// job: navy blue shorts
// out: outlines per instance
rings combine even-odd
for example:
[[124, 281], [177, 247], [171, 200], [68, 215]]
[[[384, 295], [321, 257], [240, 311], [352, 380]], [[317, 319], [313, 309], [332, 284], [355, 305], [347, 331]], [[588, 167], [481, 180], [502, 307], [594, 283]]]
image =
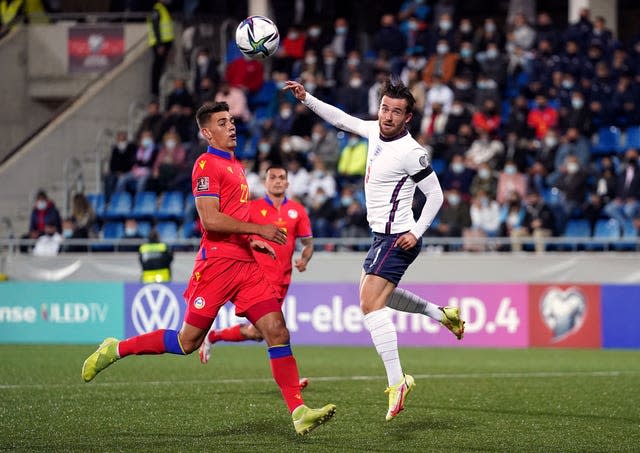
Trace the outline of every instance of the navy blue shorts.
[[366, 274], [372, 274], [383, 278], [397, 285], [409, 266], [417, 257], [421, 249], [422, 243], [421, 237], [414, 247], [408, 250], [395, 246], [396, 239], [405, 233], [389, 234], [374, 233], [374, 240], [364, 261], [363, 268]]

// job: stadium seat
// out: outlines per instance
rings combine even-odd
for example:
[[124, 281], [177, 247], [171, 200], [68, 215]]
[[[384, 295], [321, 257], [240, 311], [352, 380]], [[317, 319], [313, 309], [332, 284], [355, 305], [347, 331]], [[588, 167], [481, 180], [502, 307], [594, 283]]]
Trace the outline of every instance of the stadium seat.
[[[586, 247], [589, 250], [609, 250], [611, 245], [608, 241], [611, 240], [618, 240], [621, 236], [621, 231], [619, 222], [614, 219], [601, 219], [596, 222], [593, 235], [594, 241]], [[597, 238], [603, 240], [602, 242], [596, 241]]]
[[131, 195], [127, 192], [117, 192], [112, 195], [109, 205], [104, 212], [104, 218], [107, 220], [123, 220], [131, 215], [132, 200]]
[[102, 218], [104, 214], [105, 202], [105, 198], [103, 193], [87, 193], [86, 197], [93, 209], [98, 219]]
[[444, 171], [446, 169], [447, 165], [446, 160], [437, 158], [432, 160], [431, 165], [432, 168], [436, 174], [440, 176]]
[[159, 235], [161, 240], [168, 243], [175, 241], [178, 237], [178, 229], [176, 223], [169, 221], [164, 221], [166, 222], [161, 222], [157, 224], [156, 229]]
[[138, 233], [146, 239], [149, 235], [152, 229], [151, 222], [143, 221], [139, 222], [138, 221], [137, 227], [138, 225]]
[[632, 220], [627, 220], [622, 226], [621, 242], [615, 245], [614, 247], [616, 250], [627, 251], [633, 251], [637, 250], [638, 231], [634, 225]]
[[146, 191], [137, 193], [135, 199], [134, 207], [131, 213], [131, 217], [138, 219], [149, 219], [153, 217], [155, 213], [156, 209], [156, 194], [153, 192]]
[[633, 148], [636, 149], [640, 149], [640, 126], [632, 126], [627, 129], [626, 133], [625, 146], [624, 145], [625, 150]]
[[609, 126], [605, 127], [601, 127], [598, 131], [596, 144], [592, 148], [592, 152], [595, 154], [604, 154], [617, 153], [622, 151], [621, 142], [621, 133], [620, 129], [614, 126]]
[[156, 218], [160, 220], [174, 220], [176, 221], [182, 219], [184, 212], [184, 204], [183, 193], [176, 191], [165, 192], [163, 196], [156, 214]]
[[591, 227], [589, 223], [586, 219], [570, 219], [566, 225], [565, 231], [563, 237], [572, 239], [568, 242], [559, 244], [559, 247], [564, 250], [569, 250], [584, 249], [585, 239], [591, 237]]
[[248, 96], [248, 105], [252, 110], [259, 106], [266, 106], [270, 104], [273, 98], [276, 94], [277, 90], [276, 84], [272, 80], [268, 80], [263, 83], [260, 89], [256, 92]]
[[102, 236], [105, 242], [101, 243], [94, 243], [90, 245], [91, 250], [96, 252], [103, 251], [113, 251], [115, 247], [112, 241], [116, 241], [124, 236], [124, 224], [121, 222], [108, 222], [104, 224], [102, 231]]

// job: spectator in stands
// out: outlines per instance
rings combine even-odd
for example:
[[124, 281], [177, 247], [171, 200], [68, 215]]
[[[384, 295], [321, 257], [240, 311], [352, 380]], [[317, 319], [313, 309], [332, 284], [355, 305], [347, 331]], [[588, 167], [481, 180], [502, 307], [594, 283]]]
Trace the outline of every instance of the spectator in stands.
[[603, 209], [604, 205], [602, 197], [595, 193], [592, 192], [587, 195], [588, 198], [585, 202], [580, 209], [583, 217], [585, 219], [589, 222], [591, 235], [595, 234], [594, 233], [596, 223], [604, 217]]
[[274, 63], [275, 69], [291, 74], [294, 62], [304, 58], [305, 46], [305, 36], [301, 29], [296, 25], [292, 25], [287, 31], [281, 42], [278, 50], [274, 57]]
[[295, 157], [287, 160], [287, 165], [289, 185], [287, 192], [287, 196], [291, 198], [295, 198], [299, 200], [304, 200], [309, 190], [310, 176], [308, 172], [301, 164], [300, 159]]
[[508, 61], [507, 57], [500, 52], [500, 49], [496, 43], [490, 42], [483, 50], [477, 53], [476, 57], [479, 63], [481, 72], [490, 79], [495, 81], [500, 87], [504, 86], [506, 79], [506, 74]]
[[488, 163], [492, 168], [496, 167], [499, 160], [504, 152], [504, 145], [501, 141], [491, 137], [488, 132], [481, 130], [476, 130], [477, 138], [473, 142], [468, 150], [465, 154], [465, 163], [466, 167], [475, 170], [481, 163]]
[[475, 88], [475, 81], [468, 75], [456, 75], [453, 79], [452, 84], [452, 88], [454, 96], [454, 99], [459, 100], [466, 104], [473, 104], [475, 100], [476, 95]]
[[471, 43], [473, 48], [474, 33], [473, 24], [469, 18], [464, 17], [460, 19], [460, 21], [456, 33], [455, 40], [455, 44], [456, 48], [460, 49], [462, 43], [467, 42]]
[[158, 231], [152, 230], [146, 242], [140, 245], [138, 252], [138, 256], [141, 267], [141, 282], [146, 284], [149, 283], [167, 283], [171, 281], [171, 264], [173, 260], [173, 253], [169, 245], [161, 241]]
[[432, 9], [424, 0], [404, 0], [400, 7], [397, 15], [399, 22], [405, 22], [409, 20], [413, 17], [415, 17], [422, 21], [426, 21]]
[[570, 40], [566, 42], [564, 52], [559, 55], [558, 62], [558, 69], [566, 73], [572, 74], [576, 79], [579, 78], [582, 72], [582, 57], [579, 45], [575, 40]]
[[135, 163], [136, 153], [136, 145], [127, 140], [127, 131], [118, 131], [116, 138], [116, 142], [111, 149], [111, 153], [108, 173], [104, 177], [104, 186], [105, 202], [109, 203], [111, 196], [115, 189], [117, 182], [121, 176], [129, 172]]
[[370, 61], [366, 59], [364, 59], [359, 51], [354, 49], [349, 52], [342, 65], [339, 66], [341, 72], [337, 80], [338, 85], [346, 85], [350, 80], [352, 73], [356, 72], [362, 75], [366, 86], [370, 86], [376, 77], [376, 73]]
[[515, 161], [506, 161], [503, 169], [500, 173], [498, 179], [496, 199], [502, 205], [508, 202], [509, 198], [513, 193], [517, 194], [520, 201], [525, 197], [527, 188], [527, 182], [526, 175], [518, 171]]
[[448, 120], [448, 115], [444, 113], [442, 104], [436, 102], [432, 104], [431, 112], [423, 117], [420, 129], [421, 133], [425, 138], [426, 142], [432, 146], [442, 139], [444, 140], [445, 130]]
[[287, 102], [284, 102], [280, 104], [278, 112], [273, 121], [273, 126], [275, 131], [279, 135], [289, 134], [294, 121], [293, 112], [293, 107], [291, 103]]
[[433, 30], [429, 38], [430, 45], [427, 54], [432, 54], [437, 51], [437, 46], [441, 44], [444, 40], [447, 44], [449, 49], [454, 49], [456, 45], [455, 36], [455, 32], [451, 15], [448, 13], [444, 13], [439, 16], [436, 26]]
[[[526, 217], [527, 213], [522, 202], [522, 197], [520, 193], [514, 191], [509, 193], [508, 198], [505, 199], [501, 207], [499, 236], [506, 237], [510, 237], [511, 241], [511, 251], [521, 251], [522, 247], [521, 238], [527, 236], [528, 232], [526, 226]], [[504, 246], [500, 248], [506, 250], [509, 248]]]
[[137, 221], [133, 218], [129, 218], [125, 220], [124, 227], [124, 235], [121, 237], [126, 241], [124, 244], [116, 246], [118, 251], [131, 252], [137, 252], [142, 239], [145, 237], [140, 233]]
[[628, 220], [634, 219], [637, 216], [640, 209], [640, 170], [638, 160], [638, 150], [634, 149], [628, 149], [625, 154], [625, 164], [622, 171], [618, 174], [615, 194], [615, 198], [605, 206], [604, 211], [609, 217], [616, 219], [623, 225]]
[[77, 237], [87, 238], [92, 235], [96, 219], [96, 215], [87, 197], [82, 193], [75, 193], [72, 199], [71, 208], [71, 216], [74, 226], [74, 236]]
[[322, 187], [317, 187], [316, 192], [310, 195], [305, 204], [308, 208], [310, 220], [312, 218], [312, 230], [314, 233], [314, 237], [333, 237], [334, 235], [333, 223], [336, 218], [336, 210], [334, 206], [334, 202], [332, 198], [327, 196]]
[[448, 114], [449, 111], [453, 102], [454, 96], [453, 91], [443, 82], [441, 77], [435, 74], [431, 79], [431, 83], [427, 92], [426, 96], [424, 114], [426, 116], [431, 114], [432, 105], [436, 103], [442, 105], [442, 111]]
[[593, 27], [588, 36], [587, 41], [591, 44], [596, 43], [603, 49], [606, 54], [610, 55], [613, 51], [614, 39], [611, 31], [606, 28], [606, 19], [602, 16], [597, 16], [593, 23]]
[[527, 50], [531, 49], [536, 41], [536, 30], [529, 25], [524, 14], [516, 14], [513, 19], [512, 31], [509, 34], [509, 41], [507, 44], [507, 51], [510, 53], [514, 53], [516, 48]]
[[611, 74], [613, 79], [617, 81], [620, 77], [625, 76], [633, 77], [634, 72], [634, 68], [633, 64], [629, 58], [627, 53], [625, 49], [620, 47], [621, 48], [615, 48], [613, 52], [613, 57], [611, 63]]
[[[173, 130], [179, 134], [182, 142], [189, 142], [194, 141], [195, 134], [194, 129], [194, 122], [192, 114], [192, 109], [189, 107], [184, 107], [177, 104], [172, 104], [169, 108], [158, 127], [157, 131], [153, 131], [152, 132], [154, 142], [157, 144], [168, 131]], [[159, 134], [159, 138], [156, 138], [156, 132]]]
[[527, 196], [525, 205], [526, 215], [524, 221], [524, 226], [530, 235], [534, 237], [535, 251], [541, 253], [545, 251], [545, 239], [554, 235], [555, 222], [552, 210], [545, 202], [537, 191], [530, 191]]
[[85, 239], [89, 237], [85, 228], [78, 228], [72, 217], [62, 220], [62, 235], [63, 241], [60, 250], [61, 252], [70, 253], [80, 253], [85, 252], [89, 249], [86, 245], [74, 244], [69, 244], [68, 240]]
[[465, 76], [467, 80], [475, 81], [480, 71], [480, 66], [474, 55], [473, 47], [472, 43], [468, 41], [465, 41], [460, 44], [459, 53], [459, 58], [456, 64], [455, 76]]
[[600, 199], [602, 203], [606, 204], [610, 202], [615, 196], [617, 185], [617, 177], [614, 164], [611, 158], [605, 155], [600, 162], [600, 170], [598, 174], [596, 174], [595, 193]]
[[390, 75], [390, 73], [378, 69], [375, 73], [375, 80], [373, 84], [369, 87], [368, 92], [368, 110], [369, 118], [373, 119], [377, 118], [380, 100], [380, 92], [381, 88]]
[[499, 158], [494, 168], [501, 168], [507, 160], [515, 163], [519, 171], [523, 171], [527, 167], [531, 143], [529, 140], [519, 137], [511, 132], [506, 135], [504, 142], [504, 152], [498, 155]]
[[558, 177], [553, 186], [562, 192], [562, 205], [566, 216], [569, 217], [580, 213], [579, 210], [584, 203], [587, 186], [587, 169], [581, 163], [576, 155], [567, 155], [563, 164], [560, 168]]
[[182, 107], [189, 107], [193, 108], [193, 98], [191, 94], [186, 87], [184, 79], [180, 78], [175, 78], [173, 81], [173, 88], [168, 96], [166, 105], [170, 106], [178, 104]]
[[445, 201], [441, 209], [438, 217], [439, 221], [436, 227], [429, 230], [434, 236], [441, 237], [461, 237], [463, 229], [471, 227], [470, 209], [469, 204], [457, 188], [453, 187], [445, 191]]
[[559, 120], [560, 131], [564, 133], [571, 128], [577, 129], [581, 135], [589, 137], [593, 134], [594, 130], [592, 124], [590, 109], [585, 104], [585, 95], [580, 91], [576, 90], [571, 92], [571, 97], [570, 106], [566, 109], [560, 111]]
[[217, 87], [220, 82], [220, 76], [217, 69], [217, 63], [211, 56], [209, 49], [203, 48], [198, 50], [195, 61], [195, 66], [193, 72], [194, 76], [193, 83], [196, 98], [199, 99], [198, 106], [206, 99], [212, 99], [212, 95], [217, 89]]
[[311, 49], [305, 51], [302, 59], [295, 60], [292, 66], [292, 72], [291, 74], [293, 78], [298, 78], [302, 72], [305, 72], [313, 74], [317, 76], [319, 75], [319, 67], [320, 65], [318, 55], [315, 50]]
[[536, 140], [526, 142], [529, 144], [529, 149], [533, 154], [533, 159], [541, 164], [547, 172], [552, 172], [555, 167], [555, 158], [560, 142], [557, 131], [549, 130], [542, 141]]
[[497, 186], [497, 179], [491, 166], [486, 162], [478, 165], [477, 174], [473, 177], [470, 189], [470, 194], [474, 197], [478, 196], [481, 192], [492, 200], [496, 198]]
[[484, 73], [479, 73], [476, 83], [476, 87], [473, 100], [473, 105], [479, 106], [484, 104], [485, 100], [490, 99], [498, 99], [500, 95], [500, 88], [497, 81], [493, 79]]
[[357, 186], [361, 185], [366, 171], [367, 151], [367, 141], [363, 138], [356, 134], [351, 133], [347, 142], [340, 152], [337, 170], [338, 170], [338, 182], [341, 187], [348, 184]]
[[335, 103], [337, 88], [343, 72], [342, 68], [343, 64], [342, 60], [338, 60], [332, 47], [327, 46], [322, 50], [322, 54], [318, 69], [319, 83], [319, 93], [321, 97]]
[[233, 86], [225, 80], [220, 83], [220, 88], [216, 94], [214, 100], [217, 102], [227, 102], [230, 108], [230, 114], [234, 117], [237, 133], [246, 133], [248, 126], [248, 124], [252, 117], [251, 113], [248, 107], [247, 97], [244, 91], [240, 88]]
[[[414, 112], [419, 112], [420, 116], [424, 110], [425, 105], [426, 101], [426, 87], [422, 79], [421, 79], [419, 71], [415, 69], [412, 69], [407, 72], [407, 78], [406, 85], [414, 97], [415, 101]], [[371, 108], [371, 102], [370, 105]]]
[[528, 138], [532, 137], [532, 131], [529, 127], [527, 121], [529, 113], [529, 109], [527, 100], [524, 96], [520, 95], [513, 99], [505, 127], [505, 132], [512, 132], [521, 137]]
[[549, 129], [556, 128], [558, 124], [558, 113], [556, 109], [548, 105], [546, 96], [542, 95], [538, 95], [535, 100], [536, 104], [534, 108], [530, 110], [527, 119], [527, 125], [534, 130], [534, 136], [539, 139], [543, 139]]
[[384, 14], [381, 18], [380, 27], [374, 35], [372, 48], [376, 53], [388, 56], [391, 62], [391, 69], [393, 74], [399, 75], [402, 65], [402, 56], [404, 55], [406, 47], [406, 41], [405, 37], [396, 25], [394, 14]]
[[311, 49], [315, 50], [316, 54], [320, 54], [322, 50], [328, 43], [327, 37], [319, 23], [313, 22], [315, 23], [310, 24], [309, 28], [307, 29], [305, 42], [304, 46], [304, 50], [306, 51]]
[[488, 99], [484, 101], [481, 109], [477, 110], [472, 117], [472, 126], [475, 128], [477, 132], [484, 132], [494, 137], [498, 132], [501, 123], [501, 119], [495, 100], [491, 99]]
[[136, 152], [135, 162], [130, 171], [121, 175], [118, 179], [115, 190], [117, 192], [130, 190], [130, 184], [135, 184], [134, 194], [144, 190], [149, 176], [157, 155], [158, 149], [154, 141], [151, 131], [143, 131]]
[[[224, 75], [224, 79], [228, 82], [230, 86], [238, 88], [250, 94], [255, 93], [260, 90], [264, 83], [264, 65], [259, 60], [242, 57], [234, 60], [228, 63]], [[232, 103], [229, 107], [233, 108]]]
[[561, 37], [560, 32], [553, 22], [551, 16], [545, 10], [538, 13], [535, 27], [536, 35], [536, 41], [534, 45], [537, 47], [537, 45], [542, 39], [550, 42], [554, 52], [560, 51]]
[[180, 141], [178, 134], [173, 131], [169, 131], [163, 138], [158, 154], [153, 164], [150, 177], [147, 182], [146, 189], [160, 194], [165, 191], [170, 190], [178, 190], [184, 192], [190, 188], [191, 169], [186, 166], [187, 151]]
[[[356, 41], [354, 33], [350, 29], [348, 21], [343, 17], [337, 17], [334, 22], [334, 33], [330, 40], [330, 45], [333, 49], [338, 59], [345, 59], [350, 51], [354, 50], [356, 47]], [[307, 88], [306, 83], [304, 88]]]
[[37, 238], [32, 252], [34, 256], [47, 257], [55, 256], [59, 253], [60, 247], [63, 241], [63, 237], [60, 233], [60, 224], [59, 220], [56, 222], [49, 219], [45, 224], [43, 233]]
[[429, 41], [430, 38], [427, 29], [427, 25], [425, 21], [421, 20], [416, 16], [412, 16], [406, 21], [400, 24], [400, 29], [403, 33], [406, 39], [407, 46], [405, 52], [406, 55], [426, 55], [428, 52], [430, 42]]
[[458, 132], [462, 124], [471, 124], [472, 113], [461, 100], [454, 98], [452, 105], [447, 118], [444, 133], [447, 135], [452, 135]]
[[337, 192], [336, 181], [332, 173], [328, 171], [324, 164], [320, 159], [313, 162], [313, 170], [310, 175], [308, 186], [308, 197], [312, 200], [317, 193], [319, 188], [322, 188], [322, 192], [329, 198], [333, 198]]
[[[245, 175], [249, 189], [250, 193], [250, 199], [252, 200], [263, 197], [265, 193], [265, 190], [262, 178], [260, 176], [262, 173], [259, 169], [255, 168], [255, 164], [254, 160], [245, 157], [241, 160], [244, 170]], [[269, 161], [269, 165], [271, 164]]]
[[293, 140], [292, 143], [294, 151], [300, 151], [307, 152], [311, 146], [311, 140], [312, 128], [315, 121], [315, 116], [302, 104], [298, 102], [294, 106], [294, 117], [290, 132], [290, 134]]
[[[46, 229], [46, 225], [54, 226], [57, 232], [61, 232], [61, 219], [58, 210], [52, 200], [50, 200], [44, 190], [39, 190], [36, 195], [30, 218], [29, 232], [21, 237], [24, 239], [36, 239], [45, 234]], [[20, 247], [22, 252], [26, 252], [28, 248], [24, 247]]]
[[[457, 134], [448, 136], [446, 138], [446, 146], [443, 150], [443, 154], [442, 156], [446, 161], [451, 162], [456, 155], [463, 157], [466, 152], [475, 138], [473, 130], [469, 124], [463, 122], [460, 126]], [[437, 147], [434, 151], [438, 150]]]
[[162, 115], [160, 111], [159, 103], [155, 100], [151, 100], [147, 106], [147, 111], [138, 128], [135, 137], [132, 138], [137, 142], [140, 138], [142, 131], [147, 130], [151, 130], [154, 136], [154, 140], [158, 140], [160, 137], [159, 129], [160, 129], [162, 121]]
[[459, 57], [452, 49], [447, 39], [442, 39], [437, 42], [434, 54], [430, 56], [423, 71], [423, 79], [427, 87], [432, 87], [438, 83], [448, 84], [452, 79], [456, 72], [456, 67]]
[[578, 21], [569, 25], [565, 35], [567, 40], [574, 40], [579, 43], [582, 48], [586, 48], [589, 36], [593, 28], [593, 25], [590, 19], [590, 10], [587, 8], [581, 8]]
[[168, 56], [174, 41], [174, 33], [172, 19], [166, 5], [170, 4], [170, 0], [161, 0], [154, 4], [152, 11], [147, 19], [148, 35], [148, 42], [153, 52], [153, 59], [151, 75], [151, 93], [157, 97], [159, 93], [159, 85], [161, 76], [164, 72]]
[[340, 196], [340, 204], [336, 212], [335, 230], [340, 237], [346, 238], [369, 237], [370, 233], [368, 224], [366, 211], [360, 202], [356, 199], [354, 186], [345, 186], [342, 190]]
[[613, 100], [615, 86], [610, 77], [609, 65], [603, 61], [597, 63], [595, 67], [595, 79], [592, 81], [589, 95], [590, 103], [590, 110], [595, 127], [610, 126], [615, 123], [615, 119], [614, 106], [611, 101]]
[[478, 239], [489, 237], [496, 237], [500, 224], [500, 207], [498, 203], [483, 190], [479, 190], [472, 199], [470, 210], [471, 227], [463, 230], [464, 244], [465, 251], [482, 251], [486, 249], [485, 242]]
[[478, 29], [474, 38], [474, 49], [487, 49], [487, 45], [490, 43], [496, 43], [497, 49], [502, 49], [504, 39], [499, 31], [494, 18], [489, 17], [485, 19], [483, 27]]
[[338, 90], [338, 104], [342, 110], [351, 115], [361, 118], [366, 118], [369, 112], [368, 87], [364, 86], [363, 83], [362, 77], [358, 72], [353, 72], [347, 86], [343, 87]]
[[550, 185], [554, 185], [560, 169], [566, 162], [566, 158], [569, 156], [575, 156], [579, 162], [582, 168], [587, 168], [591, 158], [591, 149], [589, 141], [584, 137], [579, 134], [578, 130], [574, 128], [567, 129], [567, 131], [556, 153], [554, 161], [554, 172], [549, 175], [548, 181]]
[[313, 125], [311, 135], [311, 147], [309, 150], [309, 160], [313, 161], [317, 159], [322, 160], [327, 168], [333, 171], [337, 168], [337, 164], [339, 155], [338, 143], [335, 128], [328, 129], [325, 124], [321, 122], [318, 122]]
[[639, 117], [636, 99], [637, 97], [634, 89], [631, 83], [631, 79], [626, 73], [619, 78], [611, 100], [611, 106], [615, 120], [614, 125], [624, 128], [632, 124], [636, 124], [635, 120]]
[[475, 173], [474, 171], [466, 167], [464, 159], [462, 155], [454, 155], [449, 166], [442, 174], [442, 188], [445, 190], [456, 189], [462, 197], [468, 198], [470, 191], [471, 182]]

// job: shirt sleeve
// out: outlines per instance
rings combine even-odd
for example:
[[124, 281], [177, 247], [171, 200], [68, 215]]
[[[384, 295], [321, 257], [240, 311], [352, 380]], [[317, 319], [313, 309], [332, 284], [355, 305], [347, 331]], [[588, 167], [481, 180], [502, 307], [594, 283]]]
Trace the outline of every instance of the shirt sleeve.
[[299, 215], [299, 220], [296, 225], [295, 238], [301, 238], [312, 237], [312, 231], [309, 216], [303, 206], [298, 209]]
[[368, 139], [370, 121], [366, 121], [350, 115], [341, 110], [318, 99], [309, 93], [307, 93], [305, 99], [301, 102], [320, 117], [334, 126], [340, 129], [357, 134]]
[[[404, 163], [404, 169], [409, 176], [415, 181], [417, 175], [424, 171], [431, 172], [430, 161], [427, 151], [421, 147], [414, 148], [406, 155]], [[425, 174], [422, 179], [427, 176]]]
[[195, 162], [192, 174], [192, 192], [195, 198], [202, 197], [215, 197], [219, 198], [220, 194], [220, 182], [214, 165], [206, 159], [200, 158]]

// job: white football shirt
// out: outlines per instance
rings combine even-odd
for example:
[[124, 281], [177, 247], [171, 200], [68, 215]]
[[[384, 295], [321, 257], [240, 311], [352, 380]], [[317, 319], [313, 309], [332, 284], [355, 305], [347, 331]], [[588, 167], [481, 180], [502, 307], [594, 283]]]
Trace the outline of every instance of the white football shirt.
[[365, 180], [365, 190], [367, 218], [373, 232], [387, 234], [392, 234], [410, 231], [416, 225], [411, 207], [416, 184], [411, 177], [426, 169], [429, 164], [427, 152], [406, 130], [397, 137], [386, 139], [381, 136], [378, 122], [361, 120], [319, 100], [307, 92], [304, 104], [325, 120], [337, 127], [357, 134], [368, 139], [368, 153]]

